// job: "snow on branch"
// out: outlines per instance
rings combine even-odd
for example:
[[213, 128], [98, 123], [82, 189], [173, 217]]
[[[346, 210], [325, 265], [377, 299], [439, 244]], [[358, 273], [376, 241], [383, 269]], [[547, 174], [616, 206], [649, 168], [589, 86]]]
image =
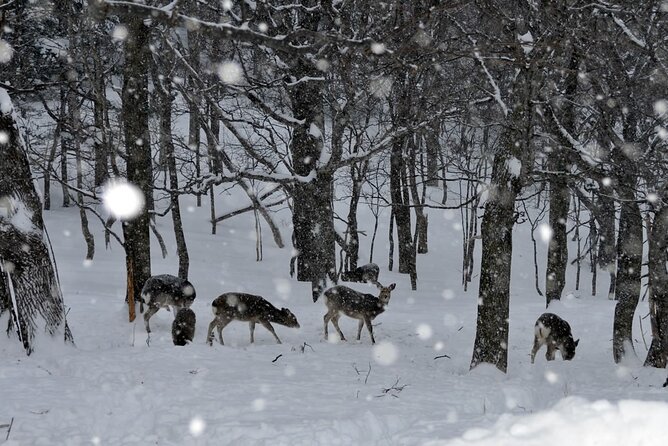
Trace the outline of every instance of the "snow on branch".
[[645, 41], [641, 38], [633, 34], [633, 33], [622, 20], [613, 14], [612, 17], [614, 21], [622, 30], [632, 42], [643, 49], [647, 46]]

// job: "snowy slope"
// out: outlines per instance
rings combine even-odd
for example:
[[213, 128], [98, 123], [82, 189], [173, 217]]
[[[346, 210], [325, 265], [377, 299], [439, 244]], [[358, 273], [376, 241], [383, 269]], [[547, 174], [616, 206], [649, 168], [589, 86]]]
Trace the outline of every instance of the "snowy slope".
[[[412, 293], [407, 276], [387, 272], [386, 220], [379, 231], [375, 261], [381, 265], [381, 283], [397, 282], [388, 310], [375, 320], [378, 345], [373, 348], [365, 331], [360, 342], [353, 340], [357, 322], [343, 318], [341, 325], [350, 342], [332, 344], [322, 339], [323, 302], [312, 303], [309, 285], [290, 279], [288, 272], [289, 249], [274, 248], [268, 229], [264, 227], [264, 261], [255, 262], [255, 237], [252, 213], [222, 222], [217, 236], [210, 235], [206, 197], [200, 210], [187, 201], [184, 215], [191, 260], [190, 278], [199, 296], [193, 306], [198, 318], [195, 344], [185, 347], [173, 347], [170, 333], [172, 314], [162, 310], [151, 319], [153, 333], [149, 346], [142, 321], [127, 324], [123, 251], [116, 245], [105, 251], [99, 225], [91, 221], [98, 245], [94, 262], [83, 264], [85, 251], [76, 210], [57, 208], [44, 214], [53, 241], [76, 348], [66, 347], [59, 341], [42, 338], [34, 354], [26, 358], [17, 340], [0, 337], [0, 425], [14, 420], [8, 444], [135, 444], [139, 445], [220, 444], [434, 444], [511, 445], [556, 444], [556, 437], [574, 444], [660, 445], [667, 437], [668, 392], [661, 387], [666, 371], [642, 368], [645, 350], [638, 326], [636, 330], [638, 358], [618, 367], [612, 362], [611, 343], [613, 303], [606, 298], [607, 286], [601, 273], [598, 297], [573, 289], [572, 271], [565, 299], [550, 309], [568, 320], [580, 342], [574, 361], [546, 363], [541, 350], [533, 367], [529, 360], [535, 319], [544, 311], [544, 300], [534, 290], [532, 246], [525, 226], [517, 229], [513, 271], [508, 375], [486, 366], [468, 371], [475, 331], [477, 278], [466, 294], [461, 289], [461, 234], [458, 211], [430, 211], [430, 253], [419, 257], [419, 290]], [[222, 292], [235, 290], [261, 294], [278, 306], [290, 307], [302, 324], [299, 330], [276, 326], [282, 345], [276, 345], [271, 335], [258, 325], [255, 345], [249, 345], [248, 324], [234, 322], [225, 329], [226, 345], [205, 346], [206, 329], [211, 319], [210, 302]], [[154, 246], [153, 273], [175, 273], [178, 265], [168, 216], [158, 221], [171, 255], [163, 260]], [[244, 201], [240, 197], [220, 195], [219, 209], [233, 209]], [[290, 241], [289, 215], [284, 209], [279, 216], [285, 240]], [[370, 231], [372, 214], [361, 204], [360, 221]], [[362, 261], [368, 260], [369, 236], [362, 239]], [[539, 259], [544, 259], [545, 246], [539, 241]], [[644, 302], [637, 313], [643, 316], [648, 312]], [[590, 276], [583, 270], [583, 285]], [[0, 443], [7, 429], [0, 428]], [[362, 291], [367, 285], [352, 284]]]

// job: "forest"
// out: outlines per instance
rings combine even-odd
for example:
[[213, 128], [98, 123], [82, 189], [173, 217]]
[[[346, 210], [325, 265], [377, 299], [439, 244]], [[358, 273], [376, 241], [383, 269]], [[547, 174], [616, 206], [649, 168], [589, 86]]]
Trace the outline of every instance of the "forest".
[[[547, 355], [593, 349], [617, 368], [639, 363], [637, 370], [665, 369], [668, 359], [668, 1], [503, 0], [402, 1], [334, 0], [0, 0], [0, 322], [8, 337], [1, 350], [6, 357], [38, 356], [43, 335], [76, 346], [87, 333], [67, 319], [79, 317], [73, 290], [113, 289], [114, 323], [135, 339], [144, 329], [143, 306], [150, 278], [167, 272], [197, 289], [195, 345], [203, 349], [213, 298], [224, 291], [257, 293], [249, 283], [268, 290], [290, 288], [289, 307], [319, 308], [306, 326], [298, 310], [292, 322], [276, 322], [299, 330], [303, 355], [322, 337], [322, 302], [326, 303], [325, 338], [330, 318], [342, 340], [337, 311], [359, 320], [358, 334], [367, 323], [359, 347], [384, 338], [383, 313], [374, 324], [364, 311], [335, 303], [331, 288], [362, 281], [391, 314], [400, 293], [409, 307], [430, 293], [440, 298], [422, 312], [443, 311], [453, 295], [465, 294], [471, 307], [456, 316], [473, 338], [457, 347], [459, 373], [512, 375], [513, 324], [523, 324], [522, 354], [526, 356], [540, 313], [574, 315], [565, 333], [540, 316], [534, 336], [547, 326]], [[206, 262], [240, 263], [247, 285], [227, 290], [225, 272], [201, 269]], [[156, 317], [145, 348], [174, 348], [159, 337], [178, 310]], [[112, 281], [75, 281], [102, 261]], [[212, 329], [240, 318], [214, 303]], [[609, 305], [592, 317], [567, 306], [574, 296], [585, 305]], [[52, 221], [76, 241], [77, 251], [59, 257], [69, 244], [49, 228]], [[398, 379], [384, 394], [404, 398], [405, 391]], [[432, 326], [422, 324], [416, 334], [422, 340], [432, 337]], [[433, 437], [405, 438], [403, 444], [448, 437], [442, 431]], [[393, 327], [419, 320], [405, 312]], [[666, 375], [661, 371], [648, 386], [660, 387]], [[360, 276], [370, 264], [377, 269], [372, 278]], [[561, 336], [582, 341], [565, 348]], [[350, 437], [353, 444], [384, 440]], [[331, 445], [330, 437], [302, 441]], [[279, 362], [288, 351], [270, 350]], [[368, 372], [355, 365], [356, 379]], [[605, 326], [588, 332], [593, 320]], [[595, 336], [597, 349], [584, 345]], [[266, 342], [264, 327], [255, 335]]]

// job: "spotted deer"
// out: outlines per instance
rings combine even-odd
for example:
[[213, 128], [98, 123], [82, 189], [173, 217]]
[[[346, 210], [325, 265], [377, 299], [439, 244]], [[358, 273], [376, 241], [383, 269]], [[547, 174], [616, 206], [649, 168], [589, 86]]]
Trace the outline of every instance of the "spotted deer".
[[559, 350], [564, 360], [571, 360], [574, 356], [579, 340], [574, 340], [571, 333], [571, 328], [567, 321], [552, 313], [544, 313], [538, 319], [535, 324], [534, 331], [535, 334], [533, 346], [531, 353], [531, 363], [534, 363], [536, 353], [543, 345], [547, 345], [546, 359], [549, 361], [554, 360], [556, 351]]
[[145, 325], [147, 333], [151, 332], [149, 322], [150, 318], [162, 308], [169, 309], [171, 306], [175, 317], [180, 308], [190, 308], [196, 296], [195, 287], [188, 281], [172, 275], [166, 274], [149, 277], [142, 288], [140, 312], [144, 311], [143, 306], [145, 302], [148, 308], [144, 316]]
[[212, 346], [214, 336], [213, 329], [217, 329], [220, 344], [224, 345], [222, 331], [228, 324], [234, 320], [249, 322], [250, 334], [250, 342], [254, 344], [254, 331], [256, 323], [259, 323], [272, 333], [279, 345], [281, 342], [273, 327], [272, 322], [292, 328], [299, 328], [300, 326], [295, 315], [286, 308], [279, 309], [275, 307], [261, 296], [243, 293], [230, 292], [222, 294], [212, 302], [212, 309], [214, 317], [208, 328], [207, 343]]
[[357, 335], [357, 340], [361, 340], [361, 332], [364, 325], [366, 324], [373, 345], [375, 342], [371, 321], [380, 314], [384, 312], [386, 307], [389, 303], [392, 290], [394, 291], [396, 284], [392, 283], [387, 288], [378, 283], [376, 284], [380, 291], [378, 296], [362, 293], [341, 285], [335, 286], [325, 291], [325, 301], [328, 311], [324, 316], [324, 335], [326, 340], [328, 337], [328, 325], [331, 320], [342, 341], [346, 340], [338, 324], [341, 313], [351, 318], [359, 320]]
[[377, 284], [380, 270], [378, 265], [374, 263], [370, 263], [357, 267], [356, 270], [343, 272], [341, 275], [341, 280], [349, 282], [360, 282]]

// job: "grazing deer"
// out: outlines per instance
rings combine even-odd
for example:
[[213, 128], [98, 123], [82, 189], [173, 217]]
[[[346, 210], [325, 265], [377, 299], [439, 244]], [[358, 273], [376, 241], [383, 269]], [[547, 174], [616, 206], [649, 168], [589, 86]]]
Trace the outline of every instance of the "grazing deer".
[[254, 334], [255, 324], [259, 323], [272, 333], [278, 344], [282, 344], [270, 322], [276, 323], [293, 328], [299, 328], [300, 326], [295, 315], [286, 308], [278, 309], [266, 300], [260, 296], [243, 293], [229, 292], [217, 297], [212, 303], [214, 318], [209, 325], [207, 337], [207, 341], [210, 346], [214, 338], [213, 329], [217, 328], [220, 344], [224, 345], [222, 331], [232, 320], [248, 321], [250, 329], [250, 342], [254, 344]]
[[194, 312], [189, 308], [184, 308], [179, 309], [173, 322], [172, 327], [172, 337], [174, 345], [179, 346], [184, 346], [188, 343], [192, 342], [195, 334], [196, 316]]
[[378, 279], [380, 270], [378, 265], [374, 263], [370, 263], [358, 267], [353, 271], [346, 271], [341, 274], [341, 280], [349, 282], [360, 282], [378, 284]]
[[149, 323], [149, 319], [161, 308], [167, 308], [172, 307], [175, 316], [180, 308], [189, 308], [192, 304], [196, 296], [195, 290], [192, 284], [188, 281], [172, 275], [166, 274], [149, 277], [142, 288], [140, 312], [143, 312], [143, 304], [146, 303], [148, 308], [144, 315], [145, 325], [147, 333], [151, 332]]
[[328, 339], [328, 323], [331, 321], [340, 336], [342, 342], [346, 340], [338, 324], [341, 312], [351, 318], [359, 320], [357, 335], [357, 340], [360, 340], [362, 328], [366, 324], [373, 345], [375, 342], [371, 321], [380, 314], [384, 312], [386, 307], [389, 303], [391, 291], [395, 289], [396, 284], [392, 283], [389, 287], [383, 287], [380, 283], [376, 283], [381, 293], [377, 297], [371, 294], [365, 294], [354, 290], [345, 286], [335, 286], [325, 291], [326, 303], [328, 311], [324, 316], [324, 331], [325, 339]]
[[556, 350], [560, 350], [563, 360], [570, 360], [574, 357], [576, 348], [580, 340], [574, 340], [571, 333], [571, 327], [567, 322], [555, 314], [549, 313], [545, 313], [540, 316], [536, 322], [534, 330], [535, 334], [534, 342], [531, 354], [531, 363], [534, 364], [535, 355], [542, 345], [547, 345], [546, 359], [550, 361], [555, 359]]

